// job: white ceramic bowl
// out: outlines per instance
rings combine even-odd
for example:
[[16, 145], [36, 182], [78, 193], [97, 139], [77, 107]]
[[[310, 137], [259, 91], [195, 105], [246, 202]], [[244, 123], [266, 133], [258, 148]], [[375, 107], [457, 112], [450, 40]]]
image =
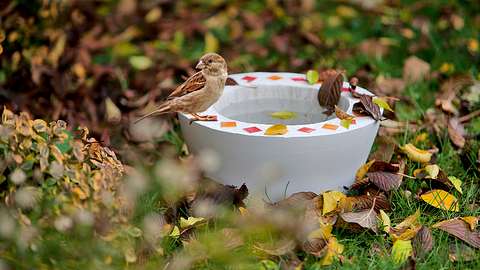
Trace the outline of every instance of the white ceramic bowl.
[[[356, 171], [367, 159], [379, 126], [378, 122], [369, 117], [355, 117], [355, 123], [347, 129], [340, 125], [340, 120], [333, 115], [326, 119], [317, 99], [319, 84], [311, 85], [307, 83], [304, 74], [256, 72], [230, 75], [239, 85], [225, 87], [222, 97], [202, 115], [217, 115], [218, 122], [195, 122], [189, 125], [190, 115], [179, 114], [183, 135], [190, 150], [195, 154], [205, 151], [215, 151], [221, 163], [217, 170], [207, 172], [207, 176], [221, 183], [238, 186], [245, 182], [251, 194], [262, 194], [265, 198], [275, 201], [296, 192], [305, 191], [321, 192], [327, 190], [342, 190], [353, 183]], [[349, 92], [343, 91], [338, 105], [351, 115], [354, 102], [358, 102]], [[288, 131], [285, 135], [265, 135], [265, 130], [273, 124], [286, 123]], [[283, 120], [270, 117], [269, 112], [292, 111], [297, 113], [295, 119]], [[372, 94], [366, 90], [357, 86], [357, 91], [361, 93]], [[344, 91], [350, 86], [345, 81]]]

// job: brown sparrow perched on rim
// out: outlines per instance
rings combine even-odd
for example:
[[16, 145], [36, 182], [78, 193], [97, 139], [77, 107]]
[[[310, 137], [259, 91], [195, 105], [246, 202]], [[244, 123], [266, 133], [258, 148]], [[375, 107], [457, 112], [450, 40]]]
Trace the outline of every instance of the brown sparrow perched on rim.
[[227, 71], [227, 64], [223, 57], [215, 53], [208, 53], [201, 57], [195, 68], [201, 70], [189, 78], [182, 84], [175, 89], [168, 97], [166, 101], [155, 110], [143, 116], [134, 122], [138, 122], [149, 116], [169, 113], [174, 112], [179, 112], [191, 114], [194, 118], [190, 121], [217, 121], [217, 116], [213, 115], [202, 116], [197, 114], [206, 110], [218, 100], [222, 94], [228, 74]]

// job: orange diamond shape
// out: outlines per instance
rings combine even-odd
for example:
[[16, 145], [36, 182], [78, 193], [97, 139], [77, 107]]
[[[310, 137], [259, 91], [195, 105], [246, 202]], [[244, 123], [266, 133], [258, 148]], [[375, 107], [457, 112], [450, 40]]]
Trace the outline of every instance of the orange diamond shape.
[[275, 75], [268, 77], [268, 79], [273, 80], [278, 80], [282, 79], [282, 77]]
[[230, 128], [235, 127], [237, 126], [236, 122], [232, 121], [228, 121], [226, 122], [221, 122], [221, 127], [224, 128]]
[[325, 124], [322, 126], [322, 128], [331, 130], [335, 130], [340, 126], [333, 124], [327, 124], [329, 123]]

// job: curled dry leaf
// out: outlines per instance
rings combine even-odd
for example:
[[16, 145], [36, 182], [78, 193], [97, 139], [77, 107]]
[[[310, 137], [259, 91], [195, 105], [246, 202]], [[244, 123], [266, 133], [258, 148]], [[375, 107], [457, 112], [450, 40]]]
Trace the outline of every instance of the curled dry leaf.
[[238, 85], [238, 84], [233, 78], [229, 77], [228, 77], [225, 83], [225, 85]]
[[459, 92], [464, 88], [472, 84], [474, 82], [470, 76], [456, 76], [458, 77], [453, 77], [444, 82], [441, 86], [440, 93], [437, 97], [435, 102], [436, 106], [439, 106], [443, 111], [454, 115], [458, 115], [458, 111], [453, 104], [453, 101], [456, 97]]
[[464, 148], [466, 140], [465, 139], [465, 131], [463, 125], [459, 122], [458, 118], [450, 118], [448, 122], [448, 132], [450, 139], [454, 145], [455, 145], [460, 148]]
[[364, 228], [370, 229], [375, 232], [377, 232], [377, 215], [375, 211], [374, 210], [374, 205], [372, 205], [372, 208], [358, 212], [353, 212], [341, 213], [340, 216], [343, 220], [349, 223], [354, 223], [359, 225]]
[[465, 216], [467, 217], [462, 217], [460, 218], [468, 224], [469, 224], [470, 228], [472, 231], [476, 230], [477, 225], [480, 218], [479, 217], [469, 216]]
[[324, 215], [334, 211], [338, 209], [340, 202], [346, 198], [346, 196], [344, 193], [337, 191], [327, 191], [329, 192], [325, 192], [322, 194], [323, 200], [323, 210], [322, 214]]
[[459, 207], [457, 198], [451, 194], [443, 190], [437, 189], [436, 189], [425, 193], [421, 195], [421, 199], [434, 207], [444, 210], [457, 212], [459, 211]]
[[326, 109], [325, 113], [329, 115], [334, 112], [334, 106], [337, 105], [340, 99], [341, 89], [343, 85], [343, 74], [338, 72], [333, 75], [329, 76], [322, 84], [318, 92], [318, 100], [320, 105]]
[[317, 194], [312, 192], [297, 192], [284, 199], [273, 204], [272, 206], [277, 207], [284, 209], [304, 209], [309, 201], [317, 197]]
[[480, 232], [474, 231], [471, 230], [468, 223], [463, 220], [458, 218], [442, 221], [433, 225], [432, 227], [440, 229], [460, 239], [474, 247], [480, 250]]
[[417, 162], [424, 163], [428, 163], [431, 159], [432, 155], [433, 154], [428, 151], [420, 149], [419, 149], [412, 144], [410, 143], [408, 144], [407, 144], [402, 147], [400, 147], [403, 152], [407, 155], [410, 160]]
[[351, 115], [350, 115], [344, 111], [339, 107], [336, 105], [334, 107], [335, 109], [335, 113], [338, 118], [342, 120], [348, 119], [352, 119], [355, 117]]
[[357, 94], [360, 101], [359, 103], [355, 103], [353, 109], [354, 113], [361, 115], [368, 115], [372, 117], [373, 119], [378, 120], [376, 121], [381, 120], [382, 116], [381, 115], [380, 108], [377, 104], [373, 103], [373, 97], [369, 95]]
[[376, 194], [378, 195], [367, 194], [356, 196], [350, 196], [344, 199], [341, 206], [344, 212], [350, 212], [369, 209], [374, 207], [375, 211], [386, 210], [390, 210], [390, 203], [387, 197], [382, 193]]
[[419, 231], [418, 231], [413, 240], [414, 252], [415, 257], [422, 258], [432, 250], [434, 244], [434, 240], [431, 231], [428, 227], [424, 226], [423, 225]]

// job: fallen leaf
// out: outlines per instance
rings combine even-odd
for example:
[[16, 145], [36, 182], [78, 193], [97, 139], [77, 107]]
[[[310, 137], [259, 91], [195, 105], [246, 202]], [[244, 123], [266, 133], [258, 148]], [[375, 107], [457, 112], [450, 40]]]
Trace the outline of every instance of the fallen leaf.
[[403, 152], [407, 155], [410, 160], [417, 162], [424, 163], [428, 163], [432, 157], [432, 153], [429, 152], [425, 150], [419, 149], [412, 144], [410, 143], [408, 144], [407, 144], [402, 147], [400, 147]]
[[191, 216], [186, 219], [182, 217], [180, 219], [180, 228], [182, 229], [189, 228], [204, 222], [205, 220], [204, 218], [200, 217], [193, 217]]
[[335, 113], [338, 118], [342, 120], [345, 120], [350, 119], [350, 120], [354, 118], [354, 116], [350, 115], [344, 111], [339, 107], [336, 105], [334, 106], [335, 110]]
[[233, 86], [234, 85], [238, 85], [238, 84], [233, 78], [229, 77], [227, 77], [225, 85], [229, 85]]
[[379, 171], [377, 172], [371, 172], [367, 173], [367, 178], [368, 176], [369, 181], [376, 185], [378, 188], [384, 191], [389, 191], [397, 188], [401, 185], [402, 179], [400, 175], [388, 172]]
[[173, 229], [169, 235], [170, 237], [177, 238], [180, 236], [180, 231], [178, 227], [176, 226], [175, 225]]
[[318, 82], [319, 78], [319, 73], [315, 70], [309, 70], [306, 74], [307, 82], [310, 84], [314, 84]]
[[365, 210], [358, 212], [353, 212], [341, 213], [340, 216], [344, 221], [351, 223], [355, 223], [361, 226], [361, 227], [371, 229], [372, 231], [377, 232], [377, 215], [375, 211], [373, 205], [372, 208], [367, 210]]
[[462, 194], [463, 194], [462, 187], [462, 181], [456, 177], [454, 176], [448, 176], [449, 181], [453, 184], [454, 188]]
[[384, 232], [389, 233], [390, 233], [391, 225], [391, 221], [388, 215], [382, 210], [380, 210], [380, 218], [382, 222], [382, 227]]
[[369, 209], [373, 206], [376, 211], [383, 210], [390, 210], [390, 203], [387, 197], [382, 193], [374, 195], [367, 192], [367, 194], [356, 196], [351, 196], [347, 197], [341, 201], [341, 209], [345, 212], [352, 212], [356, 211]]
[[293, 251], [295, 247], [295, 243], [293, 240], [287, 239], [283, 239], [271, 244], [259, 243], [253, 246], [255, 248], [267, 254], [274, 256], [280, 256], [284, 255]]
[[373, 97], [369, 95], [359, 95], [359, 99], [360, 101], [359, 103], [355, 103], [354, 106], [353, 110], [358, 113], [358, 114], [363, 115], [365, 114], [370, 116], [374, 119], [378, 121], [379, 120], [381, 120], [382, 116], [381, 115], [380, 108], [377, 104], [373, 103]]
[[469, 224], [471, 230], [473, 231], [475, 230], [478, 223], [479, 218], [477, 217], [472, 216], [468, 216], [466, 217], [460, 217], [462, 220]]
[[343, 119], [341, 120], [340, 121], [340, 125], [345, 128], [348, 129], [351, 124], [352, 124], [353, 120], [354, 119]]
[[437, 208], [444, 210], [458, 212], [459, 210], [458, 202], [456, 197], [455, 197], [449, 193], [443, 190], [437, 189], [435, 189], [421, 195], [421, 199], [427, 203]]
[[144, 70], [148, 69], [153, 65], [153, 61], [149, 58], [145, 56], [133, 56], [129, 57], [129, 63], [130, 63], [132, 67], [138, 70]]
[[105, 100], [105, 106], [106, 118], [107, 122], [112, 123], [116, 123], [120, 122], [121, 118], [121, 112], [119, 109], [112, 100], [108, 97]]
[[318, 92], [318, 100], [320, 105], [326, 109], [326, 114], [330, 114], [334, 112], [334, 106], [337, 105], [340, 99], [341, 89], [343, 85], [343, 74], [339, 72], [327, 78], [322, 84]]
[[373, 103], [377, 104], [379, 107], [389, 111], [394, 112], [393, 110], [387, 102], [383, 99], [378, 97], [375, 97], [372, 99]]
[[332, 236], [333, 224], [326, 224], [320, 223], [320, 228], [317, 229], [309, 233], [308, 238], [309, 239], [318, 239], [316, 238], [324, 239], [324, 240], [328, 239]]
[[377, 150], [370, 154], [369, 159], [373, 160], [373, 159], [385, 162], [390, 162], [395, 151], [396, 145], [397, 145], [395, 140], [391, 137], [383, 136], [377, 136], [375, 144], [377, 145]]
[[474, 247], [480, 250], [480, 232], [475, 231], [471, 231], [468, 223], [461, 219], [455, 218], [448, 220], [442, 221], [433, 225], [432, 227], [440, 229], [464, 241]]
[[283, 135], [287, 133], [288, 131], [287, 126], [283, 124], [277, 124], [270, 126], [265, 132], [264, 134], [267, 135]]
[[406, 81], [411, 83], [418, 82], [424, 79], [429, 75], [430, 71], [430, 64], [415, 56], [411, 56], [405, 60], [403, 70], [403, 79]]
[[393, 259], [395, 263], [400, 264], [402, 264], [407, 261], [407, 260], [412, 254], [413, 248], [410, 240], [397, 240], [393, 245], [391, 254]]
[[284, 199], [277, 202], [272, 205], [283, 209], [303, 209], [305, 208], [307, 203], [314, 198], [317, 197], [317, 194], [312, 192], [297, 192]]
[[324, 215], [333, 211], [337, 209], [341, 200], [343, 200], [347, 197], [344, 193], [337, 191], [330, 191], [322, 194], [323, 200], [323, 215]]
[[343, 254], [344, 247], [342, 244], [338, 243], [338, 241], [335, 237], [331, 237], [328, 241], [327, 245], [326, 246], [326, 252], [320, 263], [320, 264], [324, 266], [332, 264], [335, 258], [339, 258], [338, 257], [342, 252]]
[[418, 208], [415, 213], [411, 215], [406, 218], [400, 223], [395, 226], [396, 231], [397, 230], [401, 230], [404, 229], [418, 226], [420, 224], [418, 220], [421, 214], [420, 210]]
[[440, 107], [443, 111], [454, 115], [458, 115], [458, 111], [453, 104], [453, 101], [456, 97], [459, 92], [464, 88], [472, 84], [473, 82], [471, 76], [456, 76], [450, 78], [441, 85], [439, 93], [435, 101], [435, 105]]
[[366, 175], [370, 168], [376, 160], [373, 159], [361, 166], [357, 171], [355, 176], [355, 180], [358, 181], [362, 180]]
[[382, 76], [378, 76], [376, 80], [378, 91], [377, 93], [380, 94], [390, 96], [400, 96], [402, 93], [405, 87], [405, 82], [403, 79], [397, 78], [385, 78]]
[[431, 232], [429, 228], [425, 226], [422, 226], [420, 230], [418, 231], [413, 240], [414, 253], [415, 257], [419, 257], [419, 258], [423, 257], [427, 254], [432, 250], [434, 244], [434, 240]]
[[228, 250], [233, 249], [234, 249], [243, 245], [244, 241], [238, 229], [230, 228], [224, 228], [220, 231], [225, 240], [225, 246]]
[[464, 137], [465, 135], [465, 131], [463, 125], [459, 122], [458, 118], [450, 118], [448, 122], [448, 132], [450, 139], [454, 145], [455, 145], [460, 148], [464, 148], [465, 144], [466, 141]]
[[273, 118], [285, 120], [293, 119], [297, 117], [297, 113], [288, 111], [281, 111], [277, 112], [274, 112], [269, 115]]

